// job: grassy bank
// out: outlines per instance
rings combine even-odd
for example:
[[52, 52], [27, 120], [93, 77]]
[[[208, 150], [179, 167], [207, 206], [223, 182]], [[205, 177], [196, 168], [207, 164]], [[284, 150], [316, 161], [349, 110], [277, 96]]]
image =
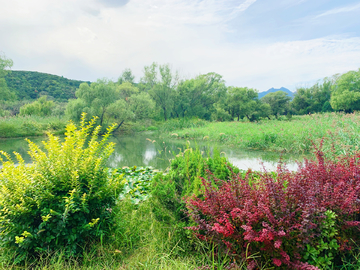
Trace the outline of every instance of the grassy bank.
[[241, 148], [262, 149], [273, 151], [283, 151], [295, 153], [302, 153], [310, 151], [313, 145], [313, 142], [318, 143], [324, 137], [324, 150], [329, 150], [333, 149], [338, 154], [345, 154], [356, 149], [360, 144], [360, 113], [349, 114], [327, 113], [292, 117], [291, 120], [264, 120], [255, 123], [247, 122], [217, 122], [209, 123], [203, 126], [170, 131], [165, 135], [184, 139], [208, 140], [236, 146]]
[[50, 116], [49, 117], [31, 116], [14, 116], [12, 117], [6, 117], [0, 118], [0, 138], [13, 138], [20, 137], [41, 136], [45, 135], [48, 130], [55, 134], [63, 134], [65, 131], [65, 127], [68, 121], [67, 119]]

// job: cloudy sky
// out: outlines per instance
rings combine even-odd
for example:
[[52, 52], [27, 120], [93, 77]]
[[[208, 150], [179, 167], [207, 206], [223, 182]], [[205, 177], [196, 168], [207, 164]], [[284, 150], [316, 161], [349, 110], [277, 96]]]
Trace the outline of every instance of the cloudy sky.
[[139, 81], [144, 66], [156, 62], [163, 64], [168, 63], [185, 78], [209, 72], [220, 73], [226, 81], [227, 85], [252, 87], [264, 91], [272, 87], [278, 88], [284, 86], [293, 91], [299, 86], [307, 86], [324, 77], [360, 68], [360, 1], [342, 0], [181, 0], [0, 0], [0, 52], [14, 61], [13, 70], [27, 70], [44, 72], [63, 76], [67, 78], [92, 81], [105, 77], [116, 80], [125, 68], [131, 68]]

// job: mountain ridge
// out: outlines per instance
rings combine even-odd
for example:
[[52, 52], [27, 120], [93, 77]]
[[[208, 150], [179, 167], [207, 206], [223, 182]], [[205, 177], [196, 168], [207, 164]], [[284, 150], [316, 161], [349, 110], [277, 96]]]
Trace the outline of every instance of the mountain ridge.
[[270, 93], [273, 93], [278, 91], [282, 91], [286, 93], [288, 93], [286, 94], [292, 98], [294, 97], [294, 92], [293, 92], [288, 89], [284, 87], [279, 88], [277, 89], [272, 87], [268, 90], [263, 92], [260, 92], [258, 95], [259, 99]]

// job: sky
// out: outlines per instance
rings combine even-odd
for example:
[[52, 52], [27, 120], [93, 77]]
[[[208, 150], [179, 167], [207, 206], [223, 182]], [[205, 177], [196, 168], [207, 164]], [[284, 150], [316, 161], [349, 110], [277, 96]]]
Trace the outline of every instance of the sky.
[[360, 68], [360, 1], [343, 0], [179, 0], [12, 0], [0, 0], [0, 53], [13, 60], [13, 70], [24, 70], [44, 72], [78, 80], [95, 81], [101, 77], [116, 80], [126, 68], [131, 68], [138, 82], [142, 76], [144, 67], [154, 62], [171, 65], [173, 72], [178, 71], [181, 78], [187, 79], [210, 72], [215, 72], [222, 75], [228, 86], [249, 87], [264, 91], [272, 87], [276, 88], [285, 87], [295, 92], [296, 88], [310, 86], [322, 78]]

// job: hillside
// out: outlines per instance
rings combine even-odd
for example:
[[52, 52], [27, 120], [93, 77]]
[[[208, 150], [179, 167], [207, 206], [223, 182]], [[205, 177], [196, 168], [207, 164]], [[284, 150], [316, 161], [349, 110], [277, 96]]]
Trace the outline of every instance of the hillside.
[[260, 92], [258, 96], [259, 98], [259, 99], [270, 93], [280, 91], [282, 91], [288, 94], [291, 98], [292, 99], [294, 95], [293, 91], [292, 93], [289, 89], [282, 87], [279, 89], [272, 88], [266, 91], [262, 92]]
[[71, 98], [75, 98], [75, 91], [83, 81], [76, 80], [72, 80], [65, 78], [61, 76], [53, 75], [45, 73], [29, 71], [10, 71], [5, 77], [7, 85], [10, 90], [15, 92], [20, 100], [29, 99], [36, 99], [42, 95], [46, 95], [60, 101], [64, 101]]

